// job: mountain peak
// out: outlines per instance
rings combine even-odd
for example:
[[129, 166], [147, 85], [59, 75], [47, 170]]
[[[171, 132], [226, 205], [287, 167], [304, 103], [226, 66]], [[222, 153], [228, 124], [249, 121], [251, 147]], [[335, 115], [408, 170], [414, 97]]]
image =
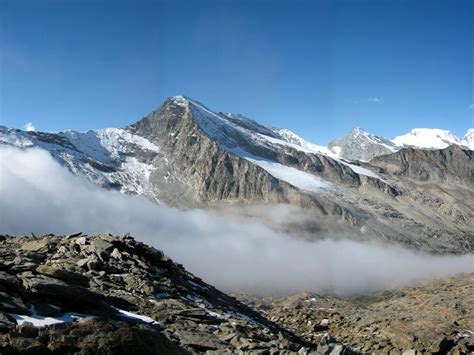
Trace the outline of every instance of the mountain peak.
[[328, 148], [335, 154], [346, 159], [368, 161], [378, 155], [391, 153], [395, 151], [394, 144], [383, 137], [372, 135], [358, 127], [357, 127], [352, 130], [343, 138], [333, 140], [328, 144]]
[[440, 129], [424, 128], [414, 128], [408, 133], [404, 135], [398, 136], [392, 140], [397, 145], [402, 147], [407, 146], [414, 146], [419, 148], [432, 149], [443, 149], [447, 147], [452, 144], [461, 144], [461, 140], [450, 132], [449, 130]]
[[177, 96], [172, 96], [168, 97], [165, 101], [165, 103], [167, 102], [171, 103], [175, 105], [181, 106], [185, 106], [188, 102], [192, 101], [189, 97], [182, 95], [175, 95]]
[[358, 127], [353, 128], [348, 134], [348, 136], [354, 137], [361, 136], [370, 137], [371, 135], [366, 131], [357, 126]]
[[463, 145], [467, 146], [469, 149], [474, 150], [474, 128], [469, 128], [471, 129], [468, 129], [464, 136], [462, 141]]
[[471, 128], [467, 130], [464, 136], [464, 138], [469, 137], [473, 137], [474, 139], [474, 128]]

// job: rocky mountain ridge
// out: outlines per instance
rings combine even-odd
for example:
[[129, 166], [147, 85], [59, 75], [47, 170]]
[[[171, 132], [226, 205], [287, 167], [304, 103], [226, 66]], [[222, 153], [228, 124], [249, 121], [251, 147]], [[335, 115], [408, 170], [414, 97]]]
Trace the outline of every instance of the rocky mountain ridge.
[[[470, 222], [474, 214], [473, 207], [465, 203], [466, 196], [472, 196], [473, 157], [466, 150], [451, 146], [428, 159], [425, 153], [424, 170], [437, 166], [439, 174], [454, 177], [438, 180], [434, 186], [426, 184], [421, 170], [411, 169], [409, 176], [396, 170], [389, 164], [419, 160], [418, 150], [403, 150], [377, 158], [373, 163], [354, 162], [339, 158], [323, 147], [310, 144], [288, 131], [269, 128], [243, 116], [212, 111], [199, 102], [181, 96], [168, 98], [162, 106], [136, 123], [124, 128], [100, 130], [81, 133], [68, 131], [56, 133], [28, 132], [0, 127], [0, 143], [20, 148], [37, 147], [48, 150], [54, 158], [75, 174], [83, 175], [102, 187], [116, 189], [127, 194], [142, 195], [155, 202], [185, 208], [193, 207], [212, 208], [221, 203], [238, 204], [291, 204], [314, 213], [314, 220], [308, 238], [315, 239], [336, 231], [359, 240], [382, 240], [432, 252], [470, 252], [474, 245], [474, 231]], [[450, 160], [449, 167], [445, 163], [449, 156], [460, 161]], [[458, 169], [448, 173], [444, 169]]]

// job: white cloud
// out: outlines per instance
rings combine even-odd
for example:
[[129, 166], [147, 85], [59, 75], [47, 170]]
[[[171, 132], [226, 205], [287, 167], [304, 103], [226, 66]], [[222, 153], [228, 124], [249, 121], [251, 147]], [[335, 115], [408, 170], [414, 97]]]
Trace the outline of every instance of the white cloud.
[[28, 122], [28, 123], [24, 125], [24, 130], [28, 131], [29, 132], [36, 131], [36, 129], [32, 123], [30, 122]]
[[[474, 256], [431, 256], [392, 246], [345, 241], [325, 240], [310, 242], [273, 231], [254, 219], [243, 220], [199, 210], [182, 211], [164, 206], [158, 206], [140, 197], [132, 197], [99, 188], [83, 178], [73, 175], [51, 158], [47, 152], [35, 149], [20, 150], [5, 147], [0, 149], [0, 234], [28, 235], [32, 232], [36, 234], [49, 233], [63, 234], [79, 231], [90, 234], [102, 231], [117, 234], [129, 232], [138, 239], [157, 247], [206, 281], [226, 290], [282, 292], [333, 290], [339, 292], [366, 292], [435, 276], [474, 271]], [[288, 218], [294, 210], [285, 212], [285, 207], [277, 206], [275, 215], [283, 219]], [[273, 215], [267, 206], [266, 214]]]
[[380, 103], [382, 102], [382, 98], [376, 97], [369, 97], [368, 100], [369, 103]]

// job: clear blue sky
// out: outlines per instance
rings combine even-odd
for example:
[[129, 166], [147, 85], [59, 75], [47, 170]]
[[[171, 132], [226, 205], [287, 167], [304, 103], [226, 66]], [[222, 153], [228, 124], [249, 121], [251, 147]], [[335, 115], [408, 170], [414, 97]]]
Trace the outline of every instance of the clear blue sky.
[[473, 54], [473, 22], [474, 0], [418, 1], [350, 0], [342, 1], [197, 1], [92, 1], [0, 0], [1, 89], [0, 123], [18, 128], [31, 121], [38, 130], [87, 129], [122, 126], [134, 122], [159, 106], [167, 96], [183, 94], [199, 100], [212, 109], [245, 114], [265, 124], [289, 128], [311, 141], [323, 144], [357, 126], [390, 138], [416, 127], [432, 127], [449, 129], [459, 136], [474, 125]]

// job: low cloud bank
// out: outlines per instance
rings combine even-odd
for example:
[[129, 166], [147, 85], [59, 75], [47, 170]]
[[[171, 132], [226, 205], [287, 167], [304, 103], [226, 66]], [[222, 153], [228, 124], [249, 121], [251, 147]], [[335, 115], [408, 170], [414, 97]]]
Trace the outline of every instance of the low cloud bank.
[[99, 188], [81, 177], [75, 176], [55, 162], [47, 152], [34, 149], [23, 151], [12, 148], [0, 148], [0, 233], [18, 235], [49, 233], [64, 234], [79, 231], [86, 233], [107, 232], [118, 234], [129, 232], [136, 238], [161, 249], [175, 260], [184, 264], [186, 268], [208, 282], [226, 290], [281, 293], [303, 291], [316, 291], [330, 290], [340, 293], [369, 292], [432, 277], [474, 271], [474, 255], [456, 256], [431, 256], [391, 246], [343, 241], [324, 240], [315, 242], [303, 241], [272, 230], [255, 220], [249, 220], [245, 223], [229, 216], [220, 216], [200, 210], [182, 211], [164, 206], [157, 206], [140, 197], [132, 197]]

